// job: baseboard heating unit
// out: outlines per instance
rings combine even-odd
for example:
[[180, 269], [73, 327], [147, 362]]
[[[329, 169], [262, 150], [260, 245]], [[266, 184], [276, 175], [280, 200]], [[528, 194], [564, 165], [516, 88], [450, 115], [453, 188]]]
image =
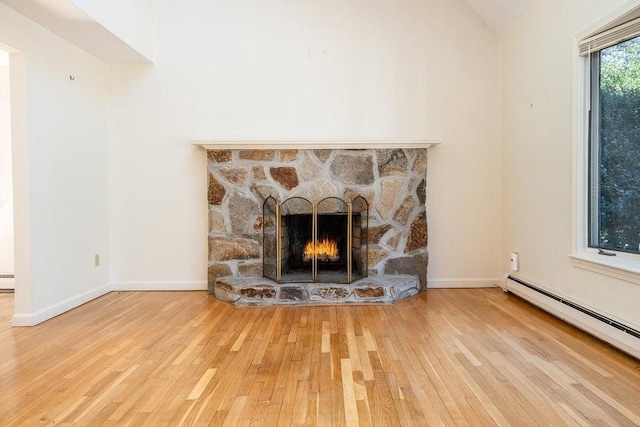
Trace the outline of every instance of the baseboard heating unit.
[[592, 310], [579, 304], [534, 285], [514, 276], [510, 275], [506, 278], [505, 290], [513, 293], [523, 298], [544, 310], [601, 339], [639, 359], [640, 357], [640, 330]]

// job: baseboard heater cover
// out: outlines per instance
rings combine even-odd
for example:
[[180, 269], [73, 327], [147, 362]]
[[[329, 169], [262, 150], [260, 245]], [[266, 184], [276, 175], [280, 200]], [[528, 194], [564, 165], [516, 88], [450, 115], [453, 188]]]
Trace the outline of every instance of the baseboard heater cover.
[[614, 327], [640, 340], [640, 331], [626, 325], [608, 317], [573, 302], [557, 295], [526, 282], [516, 277], [509, 275], [507, 279], [511, 280], [534, 291], [553, 299], [565, 305], [583, 313], [599, 321]]

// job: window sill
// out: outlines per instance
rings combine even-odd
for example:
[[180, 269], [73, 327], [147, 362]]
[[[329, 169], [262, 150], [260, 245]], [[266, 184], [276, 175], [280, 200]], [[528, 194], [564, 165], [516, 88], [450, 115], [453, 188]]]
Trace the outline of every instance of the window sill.
[[593, 253], [583, 252], [569, 255], [575, 267], [612, 277], [640, 285], [640, 263], [631, 260], [614, 257], [609, 257], [600, 255]]

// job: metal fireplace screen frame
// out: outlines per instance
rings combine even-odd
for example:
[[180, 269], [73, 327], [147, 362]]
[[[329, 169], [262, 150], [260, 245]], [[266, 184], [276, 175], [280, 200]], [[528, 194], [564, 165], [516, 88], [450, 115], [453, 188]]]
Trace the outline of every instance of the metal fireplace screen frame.
[[[350, 283], [355, 279], [368, 276], [368, 222], [369, 204], [362, 196], [346, 201], [336, 197], [327, 197], [315, 204], [303, 197], [292, 197], [279, 204], [274, 197], [270, 196], [263, 202], [263, 276], [279, 283], [306, 282], [325, 282]], [[346, 275], [340, 279], [327, 280], [319, 274], [317, 247], [318, 241], [319, 216], [346, 216]], [[314, 247], [310, 275], [295, 275], [291, 276], [284, 274], [288, 268], [290, 253], [290, 245], [286, 218], [292, 215], [300, 215], [311, 216], [311, 241]], [[356, 277], [354, 277], [354, 249], [356, 253]]]

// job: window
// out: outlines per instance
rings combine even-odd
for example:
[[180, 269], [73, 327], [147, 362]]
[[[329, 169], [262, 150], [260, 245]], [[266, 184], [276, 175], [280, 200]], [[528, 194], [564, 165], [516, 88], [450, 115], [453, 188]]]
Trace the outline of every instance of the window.
[[589, 149], [588, 246], [596, 249], [640, 254], [640, 41], [639, 22], [635, 20], [602, 33], [581, 44], [581, 50], [586, 45], [590, 63]]
[[573, 247], [570, 257], [575, 267], [640, 285], [640, 0], [620, 10], [618, 16], [601, 23], [598, 31], [592, 31], [579, 41], [578, 75], [576, 80], [582, 89], [578, 91], [577, 138], [575, 142], [574, 233]]
[[589, 203], [590, 223], [589, 246], [597, 248], [636, 253], [640, 253], [640, 36], [595, 52], [591, 56], [591, 102], [590, 125], [590, 188]]

